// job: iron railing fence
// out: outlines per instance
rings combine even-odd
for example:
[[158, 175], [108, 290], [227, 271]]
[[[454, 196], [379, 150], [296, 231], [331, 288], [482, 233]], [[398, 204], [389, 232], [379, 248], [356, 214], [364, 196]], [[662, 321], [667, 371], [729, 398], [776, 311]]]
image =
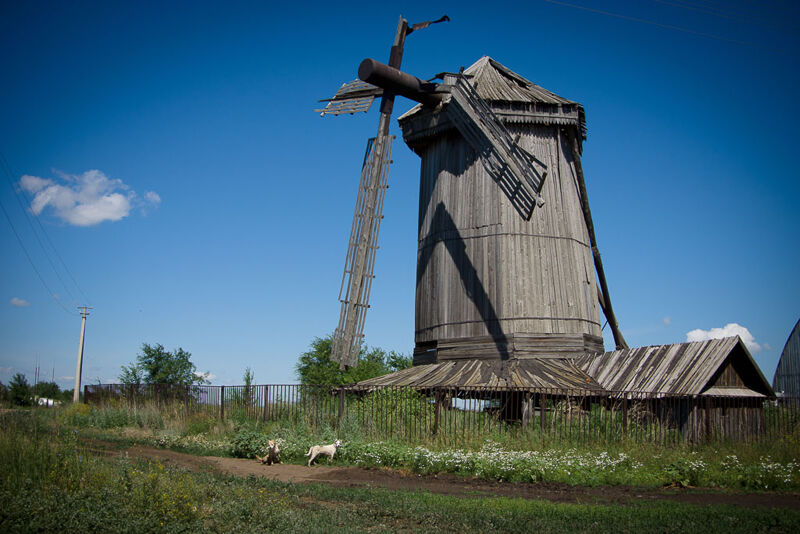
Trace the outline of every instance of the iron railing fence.
[[316, 386], [289, 384], [219, 386], [197, 385], [192, 386], [97, 384], [85, 386], [84, 402], [99, 405], [127, 406], [135, 410], [147, 404], [170, 408], [186, 415], [203, 414], [210, 417], [245, 419], [307, 426], [312, 429], [335, 428], [356, 432], [363, 436], [380, 439], [434, 440], [455, 444], [493, 435], [513, 433], [528, 441], [606, 444], [624, 440], [666, 444], [696, 443], [727, 440], [746, 441], [773, 440], [800, 430], [800, 398], [731, 397], [698, 395], [671, 395], [624, 391], [603, 392], [575, 389], [483, 387], [440, 387], [418, 388], [387, 386], [366, 388]]

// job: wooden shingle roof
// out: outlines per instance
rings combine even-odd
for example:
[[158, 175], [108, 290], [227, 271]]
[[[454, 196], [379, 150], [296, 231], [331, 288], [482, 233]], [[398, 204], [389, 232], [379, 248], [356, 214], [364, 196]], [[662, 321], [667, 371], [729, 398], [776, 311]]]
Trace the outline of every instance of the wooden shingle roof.
[[542, 359], [494, 360], [451, 360], [440, 363], [416, 366], [393, 373], [359, 382], [355, 388], [368, 388], [376, 386], [405, 386], [418, 388], [435, 387], [457, 387], [468, 388], [472, 387], [565, 388], [589, 391], [602, 391], [600, 385], [576, 366], [571, 360], [564, 358]]
[[[488, 103], [494, 112], [504, 123], [525, 123], [571, 125], [576, 126], [585, 139], [586, 129], [584, 106], [576, 102], [562, 97], [522, 77], [488, 56], [484, 56], [464, 71], [480, 97]], [[419, 104], [400, 116], [398, 120], [403, 130], [407, 142], [415, 137], [414, 132], [420, 129], [425, 131], [424, 136], [436, 134], [452, 127], [444, 117], [437, 117], [438, 111]]]
[[[756, 389], [751, 386], [751, 396], [772, 395], [772, 390], [744, 344], [738, 336], [720, 339], [626, 349], [598, 354], [588, 354], [575, 359], [575, 364], [594, 379], [605, 389], [612, 391], [632, 391], [678, 395], [718, 394], [722, 391], [711, 382], [736, 350], [748, 368], [747, 373]], [[736, 396], [743, 395], [741, 390]]]
[[[698, 395], [740, 397], [772, 397], [774, 393], [742, 341], [737, 336], [720, 339], [627, 349], [598, 354], [594, 353], [575, 358], [534, 358], [503, 360], [479, 359], [453, 360], [418, 366], [362, 381], [348, 388], [367, 389], [379, 386], [404, 386], [416, 388], [448, 387], [457, 388], [522, 388], [580, 390], [588, 394], [612, 392], [633, 392], [664, 395]], [[717, 378], [735, 361], [739, 373], [743, 374], [741, 383], [731, 384], [720, 383]]]
[[579, 105], [578, 103], [562, 97], [529, 81], [488, 56], [484, 56], [465, 70], [464, 74], [472, 77], [471, 81], [477, 92], [484, 100], [492, 102], [541, 103], [552, 104]]

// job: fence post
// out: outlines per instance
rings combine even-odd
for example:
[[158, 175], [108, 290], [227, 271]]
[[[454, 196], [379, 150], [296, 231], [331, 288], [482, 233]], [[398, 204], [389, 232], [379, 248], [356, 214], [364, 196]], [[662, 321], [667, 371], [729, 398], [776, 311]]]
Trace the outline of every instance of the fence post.
[[220, 419], [224, 421], [224, 396], [225, 386], [223, 385], [221, 386], [220, 387]]
[[269, 406], [268, 406], [267, 402], [269, 398], [269, 386], [264, 386], [264, 412], [262, 416], [262, 419], [266, 424], [267, 420], [267, 410], [269, 410]]
[[543, 440], [544, 438], [545, 428], [546, 424], [545, 420], [546, 406], [546, 393], [542, 392], [539, 396], [540, 400], [540, 429], [542, 434]]
[[434, 421], [433, 431], [433, 435], [436, 436], [438, 431], [440, 413], [441, 405], [441, 392], [436, 391], [434, 395], [435, 408]]
[[88, 404], [88, 394], [89, 388], [88, 390], [88, 385], [85, 385], [84, 388], [84, 403], [87, 404]]
[[623, 439], [627, 438], [628, 422], [628, 400], [627, 395], [623, 394], [623, 403], [622, 407], [623, 415], [622, 421]]
[[345, 394], [344, 390], [340, 387], [338, 394], [338, 406], [337, 423], [340, 423], [342, 418], [344, 414], [345, 400]]

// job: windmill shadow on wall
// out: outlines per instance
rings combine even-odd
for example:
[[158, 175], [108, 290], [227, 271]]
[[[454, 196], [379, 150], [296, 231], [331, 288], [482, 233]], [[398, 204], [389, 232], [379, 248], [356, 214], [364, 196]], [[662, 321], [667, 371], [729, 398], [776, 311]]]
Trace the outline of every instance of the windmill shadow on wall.
[[502, 328], [498, 315], [474, 265], [466, 252], [466, 245], [462, 236], [443, 203], [439, 202], [432, 217], [430, 227], [424, 238], [424, 245], [417, 264], [417, 285], [419, 285], [435, 251], [436, 247], [439, 243], [443, 244], [458, 271], [462, 285], [467, 296], [477, 309], [486, 328], [493, 341], [502, 360], [509, 359], [507, 338]]

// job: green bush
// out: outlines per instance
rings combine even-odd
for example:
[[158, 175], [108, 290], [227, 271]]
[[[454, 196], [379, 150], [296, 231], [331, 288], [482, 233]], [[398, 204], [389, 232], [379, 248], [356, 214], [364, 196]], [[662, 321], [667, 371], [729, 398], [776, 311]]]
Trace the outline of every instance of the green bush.
[[244, 427], [237, 431], [232, 440], [232, 453], [235, 457], [248, 458], [254, 458], [256, 454], [263, 455], [268, 447], [268, 442], [269, 438], [265, 435], [252, 428]]

